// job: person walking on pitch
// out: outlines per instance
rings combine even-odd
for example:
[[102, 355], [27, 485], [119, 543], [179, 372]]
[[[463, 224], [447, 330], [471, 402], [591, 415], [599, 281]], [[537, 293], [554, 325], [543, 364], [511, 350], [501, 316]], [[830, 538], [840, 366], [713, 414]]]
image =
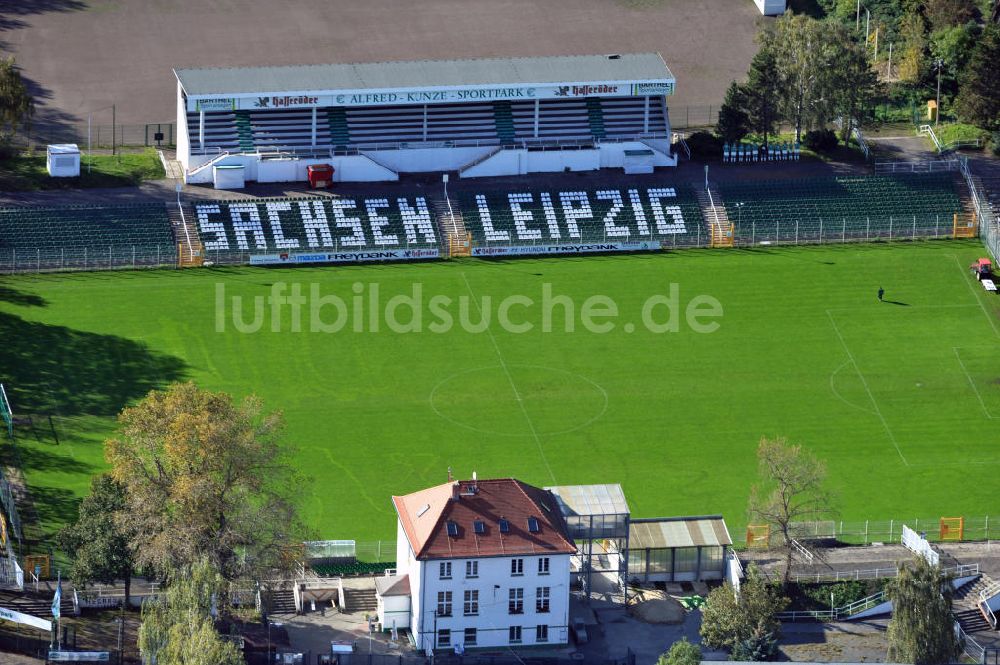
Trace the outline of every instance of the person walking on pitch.
[[877, 293], [877, 297], [880, 302], [884, 301], [883, 300], [884, 294], [884, 289], [880, 286]]

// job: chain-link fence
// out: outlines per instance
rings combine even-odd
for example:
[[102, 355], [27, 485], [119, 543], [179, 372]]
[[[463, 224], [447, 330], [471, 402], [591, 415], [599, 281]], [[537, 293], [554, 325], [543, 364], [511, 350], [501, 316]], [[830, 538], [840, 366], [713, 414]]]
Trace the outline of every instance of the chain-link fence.
[[92, 149], [109, 149], [113, 147], [135, 147], [144, 146], [171, 147], [176, 145], [176, 127], [174, 123], [113, 124], [93, 124], [89, 126], [85, 123], [81, 124], [55, 126], [49, 125], [34, 127], [14, 133], [12, 140], [14, 144], [23, 147], [37, 147], [55, 143], [75, 143], [85, 150], [88, 146]]
[[932, 215], [846, 217], [831, 219], [809, 217], [798, 219], [788, 217], [765, 221], [744, 222], [737, 212], [736, 219], [729, 219], [733, 224], [734, 246], [772, 245], [784, 244], [788, 245], [937, 239], [953, 237], [955, 220], [952, 216]]
[[[1000, 517], [994, 516], [963, 517], [963, 523], [960, 532], [951, 521], [943, 528], [941, 517], [919, 517], [896, 519], [855, 521], [831, 520], [795, 523], [792, 529], [795, 538], [802, 541], [815, 540], [833, 540], [844, 544], [899, 543], [904, 525], [925, 536], [927, 540], [934, 542], [960, 541], [987, 541], [1000, 537]], [[729, 530], [739, 548], [746, 544], [747, 526], [743, 525]], [[772, 543], [775, 537], [772, 530]]]
[[678, 107], [672, 106], [668, 107], [671, 129], [704, 128], [712, 128], [718, 123], [719, 105], [708, 105], [706, 106], [688, 106]]
[[158, 244], [156, 245], [110, 245], [103, 247], [70, 247], [18, 248], [0, 249], [0, 273], [97, 270], [108, 270], [165, 267], [177, 267], [177, 247], [172, 244]]

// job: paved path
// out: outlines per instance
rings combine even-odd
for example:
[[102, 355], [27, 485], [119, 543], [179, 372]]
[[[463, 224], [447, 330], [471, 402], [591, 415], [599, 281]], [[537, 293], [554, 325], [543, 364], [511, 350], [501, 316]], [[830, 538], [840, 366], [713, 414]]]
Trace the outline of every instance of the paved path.
[[[868, 571], [878, 569], [889, 571], [897, 567], [898, 563], [910, 560], [913, 556], [911, 552], [900, 545], [892, 544], [879, 546], [823, 548], [810, 548], [817, 560], [812, 563], [804, 563], [797, 557], [793, 563], [793, 573], [803, 575], [820, 573], [825, 575], [836, 572]], [[935, 544], [935, 548], [942, 552], [942, 564], [947, 566], [978, 563], [981, 571], [1000, 580], [1000, 541], [979, 543], [959, 543]], [[780, 554], [772, 552], [748, 551], [740, 553], [740, 558], [746, 563], [753, 562], [770, 575], [781, 577], [784, 561]]]

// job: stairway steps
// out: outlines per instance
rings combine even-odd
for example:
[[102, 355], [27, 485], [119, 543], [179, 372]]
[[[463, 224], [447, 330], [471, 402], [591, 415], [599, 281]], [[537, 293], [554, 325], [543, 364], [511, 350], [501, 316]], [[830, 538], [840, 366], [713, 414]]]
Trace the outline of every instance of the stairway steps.
[[494, 102], [494, 121], [497, 134], [502, 143], [512, 143], [515, 139], [515, 130], [510, 102], [505, 100], [501, 100]]
[[346, 111], [342, 108], [332, 108], [327, 111], [327, 121], [330, 134], [330, 140], [333, 145], [348, 145], [350, 142], [350, 133], [346, 115]]
[[237, 111], [235, 123], [237, 129], [237, 133], [241, 150], [245, 152], [251, 152], [255, 150], [252, 127], [248, 112], [242, 111]]
[[588, 115], [588, 119], [592, 135], [596, 138], [605, 138], [606, 132], [603, 120], [603, 111], [600, 100], [596, 98], [587, 98], [586, 104]]

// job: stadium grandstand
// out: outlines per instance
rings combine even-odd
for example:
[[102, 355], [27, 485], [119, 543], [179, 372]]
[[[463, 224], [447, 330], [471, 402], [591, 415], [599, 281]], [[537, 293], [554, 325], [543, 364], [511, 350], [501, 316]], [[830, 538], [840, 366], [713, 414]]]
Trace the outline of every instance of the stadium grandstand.
[[564, 184], [546, 187], [465, 182], [451, 192], [429, 193], [424, 187], [370, 186], [358, 194], [316, 197], [215, 200], [123, 205], [0, 208], [0, 272], [228, 264], [345, 263], [426, 260], [468, 255], [486, 257], [650, 251], [678, 248], [961, 237], [974, 237], [977, 231], [966, 188], [955, 172], [888, 176], [852, 176], [721, 182], [710, 189], [661, 177], [641, 185], [601, 184], [601, 178], [551, 178]]
[[839, 234], [845, 240], [863, 240], [887, 238], [961, 236], [974, 235], [960, 223], [967, 220], [959, 195], [961, 184], [956, 173], [919, 174], [921, 175], [867, 176], [760, 181], [739, 181], [720, 184], [719, 189], [726, 215], [734, 228], [735, 244], [750, 245], [762, 242], [808, 242], [823, 239], [834, 242]]
[[0, 208], [0, 270], [11, 272], [18, 270], [103, 269], [176, 265], [178, 258], [177, 244], [166, 206], [162, 203], [122, 205], [96, 205]]
[[305, 181], [307, 165], [331, 164], [335, 181], [392, 181], [401, 173], [455, 171], [466, 178], [613, 167], [649, 171], [655, 166], [677, 165], [670, 149], [670, 124], [666, 98], [674, 92], [675, 79], [658, 53], [578, 56], [175, 70], [177, 85], [178, 158], [184, 167], [186, 183], [218, 183], [218, 169], [243, 169], [244, 180], [263, 182]]

